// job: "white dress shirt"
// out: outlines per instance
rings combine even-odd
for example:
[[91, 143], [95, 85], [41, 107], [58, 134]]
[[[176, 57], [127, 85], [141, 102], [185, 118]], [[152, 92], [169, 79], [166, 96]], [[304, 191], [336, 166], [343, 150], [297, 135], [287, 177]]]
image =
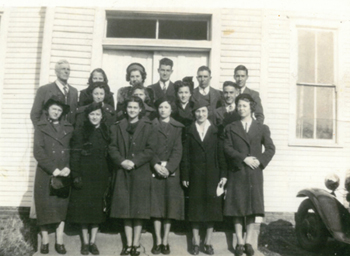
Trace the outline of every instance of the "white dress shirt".
[[55, 81], [56, 84], [59, 88], [63, 94], [64, 96], [66, 94], [64, 90], [64, 88], [66, 85], [67, 90], [67, 94], [69, 92], [69, 88], [68, 83], [65, 85], [62, 84], [58, 79]]
[[242, 122], [243, 128], [246, 132], [247, 134], [249, 130], [252, 122], [252, 118], [249, 122], [241, 121]]
[[[168, 81], [164, 82], [163, 81], [159, 81], [160, 86], [163, 91], [168, 89], [168, 88], [170, 81], [169, 79]], [[165, 85], [165, 90], [164, 88]]]
[[210, 88], [210, 86], [208, 86], [204, 89], [200, 87], [199, 86], [199, 91], [203, 96], [204, 94], [204, 96], [209, 94]]
[[211, 124], [209, 121], [210, 120], [206, 120], [203, 124], [200, 125], [196, 122], [195, 121], [196, 128], [199, 134], [201, 141], [203, 141], [208, 130]]

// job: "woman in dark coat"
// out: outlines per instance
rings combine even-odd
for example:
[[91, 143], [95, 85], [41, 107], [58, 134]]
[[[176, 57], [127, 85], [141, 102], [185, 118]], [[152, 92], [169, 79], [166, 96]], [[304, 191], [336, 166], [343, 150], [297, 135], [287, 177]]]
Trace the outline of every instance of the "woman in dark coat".
[[[110, 173], [107, 161], [108, 146], [110, 141], [108, 128], [104, 121], [104, 117], [105, 113], [101, 102], [90, 104], [85, 110], [86, 120], [83, 126], [74, 132], [71, 143], [71, 166], [73, 182], [73, 188], [71, 192], [70, 200], [67, 217], [68, 221], [81, 224], [82, 230], [83, 243], [81, 249], [81, 254], [86, 255], [90, 252], [95, 255], [99, 253], [95, 241], [98, 230], [98, 225], [105, 221], [105, 214], [103, 211], [104, 205], [103, 198], [108, 186]], [[90, 241], [89, 245], [88, 228], [91, 224]]]
[[183, 152], [183, 159], [181, 167], [181, 178], [184, 186], [189, 188], [189, 200], [188, 219], [192, 222], [193, 242], [193, 247], [191, 253], [195, 255], [199, 254], [199, 243], [200, 245], [199, 230], [200, 222], [206, 223], [206, 237], [204, 243], [204, 249], [207, 254], [215, 254], [211, 244], [214, 222], [218, 221], [222, 221], [222, 198], [216, 194], [217, 187], [222, 185], [226, 178], [226, 166], [225, 157], [223, 151], [223, 143], [218, 134], [218, 130], [208, 119], [208, 102], [200, 101], [195, 104], [193, 110], [196, 121], [187, 129]]
[[175, 102], [175, 107], [171, 115], [175, 120], [181, 123], [186, 127], [190, 126], [194, 121], [194, 117], [192, 111], [194, 104], [195, 103], [191, 100], [191, 96], [193, 91], [193, 86], [192, 77], [186, 77], [181, 81], [176, 81], [174, 84], [175, 91], [177, 96], [177, 98]]
[[[255, 108], [255, 103], [252, 97], [247, 94], [242, 94], [237, 97], [235, 101], [238, 113], [242, 119], [226, 126], [224, 148], [229, 162], [227, 186], [227, 192], [224, 209], [224, 215], [234, 217], [234, 223], [238, 241], [236, 249], [236, 255], [242, 255], [244, 251], [248, 256], [254, 254], [252, 243], [254, 230], [255, 216], [264, 216], [263, 177], [263, 170], [271, 160], [275, 152], [275, 147], [271, 138], [268, 126], [262, 124], [251, 118]], [[243, 239], [243, 227], [244, 219], [245, 219], [247, 234], [245, 242]], [[263, 145], [265, 149], [263, 153], [262, 149]]]
[[84, 125], [84, 124], [88, 119], [87, 120], [87, 115], [85, 113], [86, 108], [92, 103], [97, 103], [101, 102], [102, 103], [102, 107], [104, 114], [104, 121], [108, 128], [113, 124], [115, 123], [116, 119], [116, 114], [113, 107], [107, 103], [106, 104], [105, 99], [109, 98], [110, 92], [108, 86], [105, 82], [95, 82], [89, 87], [91, 90], [91, 94], [92, 100], [90, 101], [86, 101], [87, 105], [82, 106], [78, 107], [77, 112], [75, 128], [77, 129]]
[[55, 248], [58, 253], [63, 254], [66, 252], [63, 242], [63, 233], [68, 204], [68, 195], [54, 195], [50, 189], [50, 180], [51, 176], [66, 177], [70, 174], [69, 161], [70, 152], [69, 143], [73, 133], [73, 125], [60, 118], [69, 112], [69, 106], [64, 104], [64, 100], [56, 96], [52, 96], [46, 103], [44, 108], [47, 118], [38, 122], [34, 136], [34, 156], [38, 163], [35, 179], [34, 188], [34, 198], [37, 217], [37, 224], [40, 226], [42, 238], [41, 253], [46, 254], [49, 252], [49, 241], [47, 225], [59, 223], [56, 232], [56, 241]]
[[106, 94], [106, 96], [103, 102], [111, 106], [112, 106], [112, 110], [115, 110], [114, 107], [115, 106], [113, 94], [114, 93], [110, 92], [110, 88], [108, 85], [108, 79], [106, 74], [103, 69], [99, 68], [97, 68], [92, 71], [88, 80], [88, 88], [84, 89], [80, 92], [79, 98], [78, 107], [85, 106], [90, 104], [93, 102], [92, 95], [93, 87], [93, 83], [98, 82], [103, 82], [105, 83], [107, 88], [110, 93]]
[[[179, 166], [182, 155], [182, 146], [181, 137], [183, 125], [170, 117], [172, 108], [170, 99], [164, 98], [160, 98], [155, 103], [159, 117], [153, 120], [153, 126], [156, 131], [158, 136], [156, 153], [151, 162], [153, 173], [153, 177], [151, 185], [151, 216], [154, 222], [156, 241], [152, 250], [153, 255], [161, 253], [166, 254], [170, 254], [170, 248], [168, 242], [168, 238], [171, 226], [171, 219], [180, 220], [184, 220], [184, 194], [181, 185], [179, 171]], [[162, 221], [164, 229], [163, 240], [161, 234]]]
[[116, 176], [112, 199], [111, 210], [110, 216], [114, 218], [119, 218], [124, 219], [124, 227], [127, 241], [127, 245], [123, 247], [121, 255], [131, 255], [135, 256], [140, 254], [140, 241], [143, 219], [150, 219], [151, 211], [151, 185], [152, 173], [150, 169], [150, 164], [155, 152], [157, 140], [157, 135], [150, 121], [141, 117], [144, 110], [144, 106], [142, 100], [138, 97], [133, 96], [125, 101], [125, 111], [129, 117], [122, 120], [111, 127], [111, 143], [109, 146], [109, 153], [115, 165], [116, 171]]

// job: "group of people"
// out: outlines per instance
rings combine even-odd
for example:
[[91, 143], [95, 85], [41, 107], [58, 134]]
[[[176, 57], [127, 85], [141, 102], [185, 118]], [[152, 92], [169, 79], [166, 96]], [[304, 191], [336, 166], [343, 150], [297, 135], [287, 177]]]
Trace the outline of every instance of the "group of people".
[[[207, 66], [200, 66], [197, 71], [198, 87], [194, 89], [193, 77], [186, 77], [173, 83], [169, 80], [173, 71], [173, 61], [167, 58], [160, 59], [158, 71], [160, 78], [156, 84], [145, 87], [146, 69], [139, 63], [131, 63], [126, 70], [126, 80], [131, 84], [118, 90], [115, 103], [105, 72], [99, 68], [92, 71], [88, 83], [88, 87], [80, 92], [79, 99], [77, 90], [68, 83], [70, 64], [64, 60], [57, 62], [55, 68], [57, 79], [54, 83], [42, 86], [38, 89], [31, 113], [31, 119], [35, 127], [34, 144], [34, 155], [38, 163], [34, 188], [34, 199], [38, 223], [42, 236], [41, 253], [45, 254], [49, 252], [48, 224], [56, 224], [56, 237], [55, 250], [60, 254], [66, 254], [63, 239], [63, 232], [65, 221], [81, 224], [82, 238], [81, 254], [100, 254], [95, 241], [99, 226], [107, 217], [123, 219], [126, 241], [120, 255], [140, 255], [140, 241], [144, 219], [153, 219], [155, 240], [151, 253], [156, 254], [170, 254], [169, 237], [172, 220], [188, 220], [191, 224], [193, 237], [190, 252], [194, 255], [199, 254], [200, 242], [199, 230], [202, 223], [206, 225], [206, 234], [203, 242], [205, 254], [213, 255], [212, 235], [215, 222], [222, 221], [224, 216], [232, 217], [238, 242], [234, 255], [255, 255], [252, 245], [254, 217], [264, 215], [263, 172], [275, 153], [275, 149], [268, 126], [264, 125], [264, 116], [260, 98], [257, 92], [246, 87], [248, 69], [242, 65], [235, 67], [234, 75], [235, 82], [229, 81], [224, 82], [222, 91], [210, 87], [211, 71]], [[70, 193], [60, 194], [54, 192], [53, 178], [71, 180]], [[244, 229], [247, 234], [243, 236]]]

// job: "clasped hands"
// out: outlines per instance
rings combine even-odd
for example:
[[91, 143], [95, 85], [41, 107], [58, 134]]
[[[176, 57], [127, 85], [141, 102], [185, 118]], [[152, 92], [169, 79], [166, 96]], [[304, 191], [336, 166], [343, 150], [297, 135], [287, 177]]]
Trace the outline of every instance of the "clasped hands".
[[244, 159], [244, 163], [248, 165], [251, 169], [255, 169], [259, 167], [260, 166], [260, 162], [259, 161], [256, 157], [250, 156], [249, 156]]
[[55, 176], [61, 176], [66, 177], [70, 174], [71, 170], [67, 167], [65, 167], [61, 170], [60, 171], [57, 167], [54, 171], [52, 175]]
[[124, 169], [129, 171], [133, 169], [135, 166], [135, 164], [130, 160], [124, 160], [121, 164], [121, 165]]
[[164, 166], [157, 163], [157, 164], [154, 165], [154, 168], [156, 172], [158, 175], [159, 176], [163, 178], [167, 178], [170, 174], [169, 170]]
[[[227, 178], [221, 178], [218, 184], [219, 187], [224, 187], [227, 181]], [[187, 188], [189, 187], [189, 181], [182, 181], [182, 185]]]

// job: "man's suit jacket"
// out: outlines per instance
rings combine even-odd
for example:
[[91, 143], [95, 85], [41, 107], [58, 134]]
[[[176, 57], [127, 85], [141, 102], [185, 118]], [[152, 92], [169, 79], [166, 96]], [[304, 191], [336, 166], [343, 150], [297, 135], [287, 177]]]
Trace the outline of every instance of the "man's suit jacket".
[[248, 94], [252, 96], [252, 97], [256, 103], [255, 111], [254, 113], [256, 120], [262, 124], [264, 123], [264, 118], [263, 109], [260, 97], [258, 92], [254, 90], [250, 89], [246, 87], [244, 91], [242, 93]]
[[[31, 112], [30, 116], [33, 124], [36, 128], [37, 123], [42, 119], [46, 118], [43, 109], [46, 102], [54, 95], [58, 95], [64, 98], [63, 94], [55, 82], [39, 87], [36, 94], [33, 106]], [[78, 97], [78, 93], [77, 89], [69, 85], [67, 86], [69, 87], [68, 94], [68, 105], [70, 106], [70, 110], [66, 117], [66, 120], [73, 125], [75, 124], [75, 118], [77, 106]]]
[[153, 91], [153, 98], [154, 96], [153, 100], [150, 94], [150, 96], [152, 101], [155, 102], [156, 100], [165, 96], [169, 98], [171, 101], [175, 101], [176, 97], [176, 93], [175, 91], [174, 84], [170, 81], [167, 89], [165, 95], [161, 87], [159, 82], [156, 83], [148, 86], [149, 89], [150, 87]]
[[[220, 107], [222, 103], [223, 95], [222, 91], [220, 91], [211, 87], [210, 88], [209, 92], [210, 102], [210, 109], [213, 113], [214, 112], [216, 108]], [[197, 87], [193, 90], [193, 94], [192, 97], [193, 101], [199, 101], [202, 96], [200, 92], [199, 91], [199, 87]]]

